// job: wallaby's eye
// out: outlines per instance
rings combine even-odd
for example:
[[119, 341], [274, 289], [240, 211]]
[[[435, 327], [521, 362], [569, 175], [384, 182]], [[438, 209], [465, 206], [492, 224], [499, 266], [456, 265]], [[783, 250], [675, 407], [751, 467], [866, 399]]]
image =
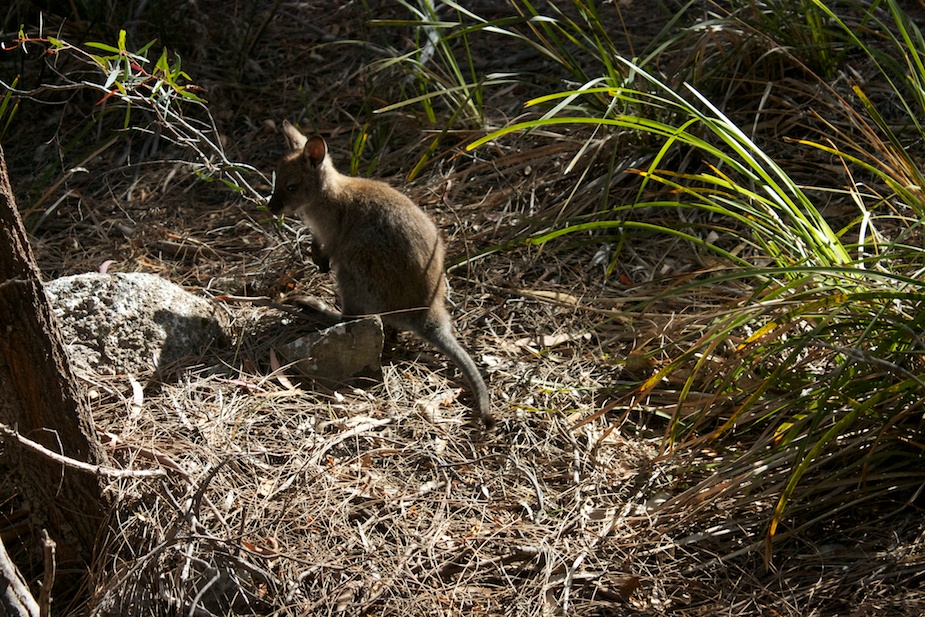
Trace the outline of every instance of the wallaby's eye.
[[298, 185], [296, 184], [289, 184], [291, 185], [287, 185], [286, 190], [289, 192], [294, 192], [298, 189]]

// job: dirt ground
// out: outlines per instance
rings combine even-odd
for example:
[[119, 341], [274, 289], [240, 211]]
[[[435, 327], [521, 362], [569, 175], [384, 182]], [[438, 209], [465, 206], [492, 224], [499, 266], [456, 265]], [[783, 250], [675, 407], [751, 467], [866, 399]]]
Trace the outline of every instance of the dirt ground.
[[[487, 377], [499, 426], [494, 434], [475, 439], [466, 424], [468, 398], [451, 363], [407, 333], [386, 348], [383, 380], [332, 390], [301, 383], [271, 361], [275, 342], [263, 326], [284, 321], [284, 314], [222, 296], [282, 297], [295, 292], [334, 298], [334, 279], [318, 272], [307, 257], [310, 237], [296, 220], [278, 224], [260, 204], [191, 172], [189, 152], [151, 133], [108, 134], [110, 118], [81, 133], [98, 109], [95, 92], [75, 92], [54, 105], [23, 104], [2, 142], [12, 180], [45, 278], [98, 270], [152, 272], [220, 303], [240, 335], [235, 348], [207, 350], [194, 368], [173, 375], [80, 375], [97, 424], [114, 460], [125, 466], [168, 468], [168, 480], [120, 480], [109, 487], [120, 503], [91, 578], [93, 614], [456, 615], [919, 615], [925, 608], [922, 580], [921, 523], [914, 515], [889, 533], [872, 525], [832, 530], [831, 542], [798, 536], [780, 544], [771, 568], [762, 560], [760, 523], [731, 519], [732, 505], [709, 500], [685, 510], [659, 508], [691, 487], [676, 482], [676, 460], [663, 450], [664, 419], [678, 396], [675, 382], [635, 401], [633, 387], [653, 369], [640, 355], [676, 337], [728, 299], [704, 293], [636, 312], [626, 310], [709, 263], [679, 241], [662, 238], [631, 248], [612, 276], [605, 276], [609, 246], [593, 238], [570, 239], [541, 248], [514, 242], [537, 230], [535, 222], [569, 216], [595, 197], [595, 187], [564, 171], [583, 143], [523, 135], [467, 153], [462, 147], [485, 130], [458, 128], [443, 136], [435, 157], [412, 182], [406, 179], [443, 125], [429, 122], [419, 106], [375, 114], [413, 90], [399, 70], [363, 70], [379, 59], [414, 49], [415, 28], [369, 21], [409, 18], [398, 2], [188, 2], [120, 4], [130, 39], [140, 46], [155, 36], [182, 56], [184, 69], [202, 89], [228, 157], [262, 170], [253, 187], [269, 197], [269, 176], [285, 145], [272, 126], [286, 119], [326, 136], [339, 169], [347, 171], [360, 134], [369, 136], [358, 168], [403, 189], [435, 218], [447, 237], [452, 309], [459, 336]], [[526, 114], [522, 102], [567, 79], [553, 64], [505, 39], [472, 39], [479, 71], [521, 71], [518, 83], [486, 91], [485, 126], [494, 129]], [[604, 6], [628, 53], [638, 52], [670, 20], [671, 12], [623, 2]], [[50, 10], [45, 23], [73, 43], [116, 36], [99, 22], [61, 21]], [[31, 58], [20, 60], [26, 89], [54, 76]], [[465, 5], [487, 19], [511, 14], [506, 2], [479, 0]]]

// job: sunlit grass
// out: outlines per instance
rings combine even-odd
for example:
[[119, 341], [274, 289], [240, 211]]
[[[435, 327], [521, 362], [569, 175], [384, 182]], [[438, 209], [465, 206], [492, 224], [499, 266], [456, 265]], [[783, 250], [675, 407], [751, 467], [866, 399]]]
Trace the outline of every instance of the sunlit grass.
[[[774, 502], [764, 521], [767, 555], [775, 538], [884, 495], [877, 478], [887, 478], [891, 490], [914, 491], [923, 478], [921, 441], [914, 432], [922, 412], [925, 361], [921, 235], [922, 177], [911, 150], [923, 137], [919, 120], [925, 113], [925, 45], [920, 31], [894, 1], [884, 3], [889, 13], [857, 5], [866, 38], [856, 35], [858, 24], [844, 22], [825, 2], [752, 3], [765, 35], [802, 41], [800, 70], [818, 66], [820, 85], [834, 72], [846, 50], [869, 58], [897, 101], [904, 120], [881, 112], [861, 85], [854, 85], [856, 107], [830, 89], [829, 106], [816, 110], [817, 125], [832, 129], [828, 136], [791, 141], [783, 146], [826, 152], [840, 162], [847, 176], [878, 180], [873, 187], [861, 182], [815, 186], [813, 193], [846, 200], [858, 209], [848, 226], [833, 230], [814, 199], [776, 159], [766, 142], [760, 144], [717, 104], [689, 84], [671, 82], [648, 67], [654, 56], [635, 61], [618, 53], [600, 23], [578, 36], [576, 23], [560, 14], [531, 24], [535, 44], [544, 46], [582, 85], [526, 101], [526, 107], [547, 110], [537, 118], [506, 126], [470, 143], [470, 150], [501, 143], [511, 135], [543, 129], [547, 134], [582, 126], [605, 132], [630, 131], [647, 135], [658, 145], [645, 166], [631, 171], [640, 177], [636, 200], [630, 204], [612, 204], [557, 222], [527, 240], [542, 245], [569, 233], [601, 238], [653, 230], [685, 240], [701, 251], [712, 251], [730, 266], [722, 275], [701, 278], [647, 302], [649, 307], [668, 297], [733, 279], [747, 283], [753, 292], [719, 314], [691, 340], [669, 342], [660, 350], [667, 361], [638, 388], [639, 401], [676, 373], [685, 376], [666, 434], [666, 446], [682, 454], [703, 445], [734, 446], [736, 454], [698, 485], [701, 491], [736, 494], [738, 483], [730, 481], [750, 465], [774, 470], [749, 481], [751, 494], [743, 503]], [[734, 236], [740, 248], [732, 252], [699, 234], [642, 220], [634, 212], [681, 208], [702, 212], [716, 231]], [[695, 153], [695, 169], [672, 169], [680, 149]], [[581, 17], [594, 21], [593, 5], [575, 2]]]

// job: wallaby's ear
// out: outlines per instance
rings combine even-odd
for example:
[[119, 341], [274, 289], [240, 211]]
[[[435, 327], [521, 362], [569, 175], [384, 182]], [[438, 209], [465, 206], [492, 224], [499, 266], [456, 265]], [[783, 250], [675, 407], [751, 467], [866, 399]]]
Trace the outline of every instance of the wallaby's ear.
[[303, 149], [308, 139], [287, 120], [284, 120], [282, 126], [282, 132], [288, 146], [291, 151], [295, 151]]
[[318, 167], [323, 161], [326, 155], [327, 148], [325, 140], [319, 136], [315, 136], [307, 140], [304, 145], [303, 152], [303, 159], [313, 167]]

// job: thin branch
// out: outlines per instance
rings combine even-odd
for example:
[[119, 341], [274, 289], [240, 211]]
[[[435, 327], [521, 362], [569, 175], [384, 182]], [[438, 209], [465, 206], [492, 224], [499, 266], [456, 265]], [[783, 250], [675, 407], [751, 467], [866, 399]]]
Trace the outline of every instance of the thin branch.
[[15, 430], [0, 422], [0, 435], [17, 441], [24, 447], [38, 454], [68, 467], [102, 476], [114, 478], [147, 477], [164, 477], [167, 472], [163, 469], [143, 470], [117, 469], [86, 463], [54, 452], [20, 434]]
[[39, 599], [40, 617], [49, 617], [51, 614], [51, 593], [56, 576], [56, 543], [50, 537], [46, 529], [42, 529], [42, 541], [44, 553], [44, 577], [41, 586]]
[[1, 540], [0, 543], [0, 610], [4, 610], [6, 614], [12, 617], [39, 617], [40, 613], [39, 607], [21, 574], [9, 557]]

